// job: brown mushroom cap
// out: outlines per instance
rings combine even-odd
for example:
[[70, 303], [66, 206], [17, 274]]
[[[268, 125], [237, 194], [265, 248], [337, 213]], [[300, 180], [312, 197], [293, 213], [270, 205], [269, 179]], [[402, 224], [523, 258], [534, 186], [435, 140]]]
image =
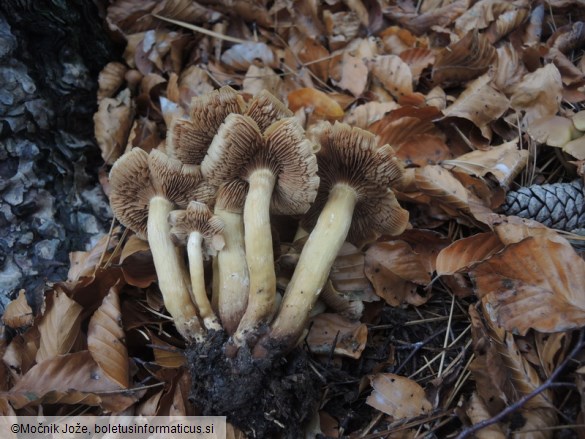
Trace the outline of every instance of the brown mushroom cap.
[[250, 102], [244, 115], [250, 116], [258, 125], [261, 131], [263, 132], [272, 124], [278, 120], [294, 116], [293, 112], [288, 109], [283, 103], [269, 92], [265, 90], [261, 90]]
[[226, 86], [212, 92], [192, 99], [189, 119], [181, 118], [174, 119], [167, 135], [167, 150], [170, 156], [177, 159], [186, 164], [200, 164], [213, 137], [228, 114], [233, 113], [241, 114], [245, 109], [245, 103], [241, 95], [230, 87]]
[[202, 177], [199, 167], [183, 165], [177, 160], [170, 158], [160, 151], [154, 150], [149, 154], [140, 148], [134, 148], [115, 162], [110, 173], [110, 182], [111, 188], [110, 203], [114, 214], [121, 224], [134, 231], [140, 239], [146, 239], [149, 203], [151, 198], [160, 194], [180, 207], [186, 207], [189, 202], [194, 199], [208, 201], [214, 194], [213, 188], [202, 182]]
[[206, 250], [206, 255], [212, 255], [216, 252], [222, 249], [225, 243], [222, 234], [224, 227], [223, 221], [218, 217], [213, 215], [207, 204], [195, 201], [191, 201], [188, 205], [186, 210], [178, 210], [172, 211], [169, 215], [169, 222], [171, 226], [171, 236], [176, 244], [186, 245], [190, 234], [193, 232], [198, 232], [202, 235]]
[[271, 211], [276, 214], [301, 214], [307, 210], [315, 196], [319, 180], [316, 174], [317, 164], [312, 148], [312, 143], [305, 138], [303, 130], [294, 118], [281, 119], [271, 125], [262, 135], [255, 121], [250, 116], [230, 114], [220, 128], [211, 145], [201, 167], [204, 175], [209, 182], [216, 185], [226, 182], [237, 180], [247, 182], [248, 176], [254, 171], [262, 168], [272, 170], [277, 179], [271, 201]]
[[302, 222], [304, 227], [311, 228], [315, 225], [319, 215], [329, 196], [331, 188], [337, 183], [344, 183], [352, 187], [357, 192], [357, 199], [347, 240], [357, 245], [383, 234], [396, 235], [404, 230], [408, 222], [408, 212], [401, 207], [391, 189], [400, 179], [403, 173], [403, 169], [389, 144], [378, 148], [375, 135], [369, 132], [340, 123], [332, 125], [325, 123], [314, 133], [316, 141], [320, 144], [320, 149], [317, 153], [318, 173], [321, 180], [317, 196], [314, 203], [304, 217]]

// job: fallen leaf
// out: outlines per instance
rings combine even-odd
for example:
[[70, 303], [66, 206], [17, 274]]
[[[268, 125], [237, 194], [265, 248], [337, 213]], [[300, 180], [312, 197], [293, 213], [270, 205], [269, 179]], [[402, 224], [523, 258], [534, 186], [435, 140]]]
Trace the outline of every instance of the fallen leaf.
[[12, 374], [13, 381], [18, 382], [24, 374], [26, 374], [35, 363], [35, 358], [38, 351], [40, 338], [39, 330], [36, 326], [32, 326], [23, 333], [15, 336], [6, 348], [2, 358], [3, 362], [8, 366], [9, 370]]
[[[466, 413], [473, 425], [490, 419], [493, 415], [488, 410], [482, 398], [475, 392], [474, 392], [471, 397], [466, 408]], [[506, 439], [506, 436], [502, 427], [499, 423], [495, 423], [479, 430], [473, 435], [478, 439]]]
[[420, 385], [414, 381], [405, 377], [389, 373], [379, 373], [370, 378], [373, 391], [366, 401], [367, 404], [393, 417], [394, 420], [406, 419], [422, 415], [428, 412], [432, 409], [432, 405], [426, 397], [424, 389]]
[[372, 60], [370, 66], [372, 74], [379, 80], [387, 91], [396, 99], [406, 95], [411, 95], [413, 92], [413, 78], [412, 73], [408, 65], [399, 56], [393, 55], [379, 55]]
[[362, 95], [366, 88], [368, 80], [368, 69], [362, 59], [352, 55], [346, 51], [345, 51], [342, 58], [341, 65], [341, 80], [336, 85], [341, 88], [349, 91], [353, 96], [358, 97]]
[[493, 320], [508, 330], [523, 335], [531, 328], [543, 332], [556, 332], [570, 330], [585, 325], [585, 297], [582, 293], [585, 289], [585, 262], [577, 255], [568, 242], [555, 242], [544, 236], [533, 236], [514, 244], [510, 244], [506, 249], [476, 266], [470, 273], [475, 285], [476, 294], [481, 298]]
[[359, 359], [366, 345], [368, 332], [366, 325], [355, 321], [351, 321], [337, 314], [327, 313], [323, 313], [311, 319], [310, 328], [306, 341], [310, 350], [314, 353], [327, 355], [331, 353], [355, 359]]
[[294, 112], [302, 108], [318, 117], [333, 120], [343, 117], [344, 112], [339, 104], [324, 93], [313, 88], [302, 88], [288, 93], [288, 98], [289, 108]]
[[460, 117], [471, 121], [481, 130], [484, 137], [490, 139], [491, 135], [488, 129], [487, 125], [504, 114], [509, 107], [509, 102], [505, 95], [494, 88], [491, 84], [491, 79], [489, 75], [485, 74], [471, 82], [452, 105], [448, 106], [443, 112], [445, 117]]
[[80, 404], [98, 406], [113, 412], [121, 412], [135, 403], [141, 392], [133, 392], [126, 389], [122, 389], [115, 383], [109, 380], [92, 358], [87, 350], [48, 359], [36, 365], [27, 372], [18, 383], [7, 392], [2, 393], [11, 403], [14, 408], [19, 409], [30, 405], [49, 404]]
[[437, 54], [435, 63], [432, 70], [432, 78], [435, 84], [446, 84], [461, 83], [479, 76], [486, 72], [496, 57], [496, 50], [486, 37], [475, 30], [471, 30], [462, 38], [457, 42], [442, 50]]
[[94, 360], [100, 367], [106, 376], [113, 382], [125, 389], [129, 387], [129, 363], [128, 352], [125, 343], [125, 334], [122, 325], [122, 321], [118, 291], [119, 288], [114, 287], [110, 289], [109, 293], [103, 300], [101, 305], [98, 309], [92, 316], [89, 323], [87, 341], [88, 345], [88, 349]]
[[125, 243], [120, 256], [120, 266], [126, 282], [131, 285], [141, 288], [145, 288], [155, 282], [157, 278], [152, 256], [148, 242], [139, 238], [135, 235], [131, 235]]
[[513, 110], [526, 112], [523, 119], [525, 124], [530, 124], [533, 120], [548, 116], [555, 115], [559, 110], [562, 94], [563, 84], [562, 84], [560, 72], [554, 64], [547, 64], [547, 65], [534, 71], [525, 75], [511, 90], [513, 92], [510, 103]]
[[122, 154], [126, 146], [133, 118], [134, 107], [129, 89], [125, 89], [114, 98], [105, 98], [100, 101], [97, 111], [94, 116], [95, 136], [102, 153], [102, 157], [107, 164], [113, 164]]
[[56, 356], [69, 353], [76, 340], [80, 334], [81, 314], [84, 309], [78, 303], [68, 297], [63, 290], [56, 286], [53, 291], [53, 294], [47, 298], [47, 310], [39, 322], [38, 327], [40, 334], [40, 343], [38, 352], [36, 354], [36, 362], [38, 363]]
[[125, 81], [125, 74], [128, 69], [124, 64], [117, 62], [111, 62], [105, 65], [99, 74], [98, 79], [99, 88], [97, 93], [98, 103], [105, 98], [110, 98], [116, 94], [116, 93]]
[[488, 258], [492, 255], [502, 250], [504, 246], [495, 233], [491, 232], [481, 233], [465, 238], [459, 239], [447, 247], [441, 250], [437, 258], [436, 267], [437, 276], [451, 275], [464, 270], [468, 270], [478, 263]]
[[257, 62], [258, 62], [263, 66], [276, 68], [278, 65], [278, 60], [272, 50], [267, 44], [260, 42], [248, 42], [246, 43], [236, 44], [224, 52], [221, 56], [221, 62], [237, 71], [247, 71], [250, 66]]
[[280, 96], [280, 91], [282, 87], [282, 79], [269, 67], [259, 67], [255, 65], [251, 65], [248, 69], [243, 84], [243, 92], [251, 94], [253, 96], [259, 94], [262, 90], [266, 90], [275, 96]]
[[26, 297], [25, 290], [21, 289], [19, 292], [18, 297], [10, 302], [7, 306], [2, 317], [4, 324], [14, 329], [29, 326], [32, 324], [34, 316], [33, 315], [32, 309], [28, 304]]

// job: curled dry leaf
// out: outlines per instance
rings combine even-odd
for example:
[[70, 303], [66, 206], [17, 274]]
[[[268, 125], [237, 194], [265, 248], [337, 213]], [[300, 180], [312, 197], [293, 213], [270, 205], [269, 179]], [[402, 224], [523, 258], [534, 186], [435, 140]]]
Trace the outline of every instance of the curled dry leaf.
[[476, 31], [470, 31], [459, 41], [444, 49], [437, 54], [436, 61], [432, 70], [432, 78], [435, 84], [446, 84], [461, 83], [479, 76], [486, 72], [493, 63], [496, 56], [496, 50], [486, 37]]
[[5, 325], [15, 329], [30, 326], [32, 323], [34, 318], [32, 309], [28, 304], [24, 288], [19, 291], [18, 297], [9, 303], [6, 307], [2, 320]]
[[562, 96], [563, 86], [560, 73], [555, 64], [547, 64], [547, 65], [534, 71], [525, 75], [520, 82], [517, 82], [514, 87], [509, 88], [513, 92], [510, 103], [513, 110], [525, 112], [524, 122], [528, 124], [534, 120], [540, 118], [547, 116], [554, 115], [558, 112]]
[[288, 98], [289, 108], [294, 112], [302, 108], [316, 116], [316, 117], [331, 120], [340, 119], [344, 114], [342, 107], [334, 100], [324, 93], [313, 88], [303, 88], [293, 91], [288, 94]]
[[63, 354], [69, 353], [77, 338], [80, 334], [81, 314], [83, 310], [82, 306], [73, 300], [69, 298], [61, 288], [57, 287], [53, 290], [53, 295], [47, 298], [47, 310], [40, 321], [38, 327], [40, 334], [40, 344], [39, 349], [36, 355], [36, 362], [39, 363], [45, 360], [50, 359]]
[[345, 46], [350, 41], [356, 37], [360, 28], [360, 20], [357, 14], [353, 12], [346, 12], [344, 11], [333, 13], [329, 10], [323, 10], [323, 20], [328, 35], [329, 47], [335, 50]]
[[426, 397], [424, 389], [417, 383], [409, 378], [389, 373], [377, 374], [370, 378], [373, 391], [366, 401], [367, 404], [393, 417], [394, 420], [416, 417], [424, 414], [428, 412], [432, 409], [432, 405]]
[[378, 102], [374, 101], [372, 102], [368, 102], [353, 108], [348, 112], [346, 113], [343, 121], [350, 125], [365, 129], [370, 125], [384, 117], [385, 114], [400, 107], [396, 102]]
[[353, 96], [358, 97], [362, 95], [366, 88], [368, 80], [368, 69], [362, 59], [356, 56], [351, 55], [348, 51], [345, 51], [342, 58], [341, 65], [341, 80], [336, 85], [341, 88], [349, 91]]
[[105, 98], [110, 98], [116, 94], [116, 93], [125, 81], [125, 74], [128, 69], [124, 64], [117, 62], [109, 62], [102, 70], [99, 74], [98, 79], [99, 88], [98, 89], [97, 96], [98, 102]]
[[91, 318], [89, 323], [88, 332], [88, 349], [96, 363], [98, 364], [108, 379], [125, 389], [129, 387], [129, 363], [128, 352], [125, 343], [125, 334], [122, 325], [122, 320], [118, 290], [119, 288], [115, 287], [110, 289], [109, 293], [103, 300], [101, 305]]
[[530, 10], [529, 5], [527, 0], [517, 0], [513, 2], [504, 4], [504, 11], [498, 16], [496, 20], [491, 23], [485, 33], [490, 42], [494, 43], [498, 41], [503, 37], [517, 28], [522, 25], [529, 15]]
[[398, 99], [403, 96], [411, 95], [413, 92], [413, 78], [412, 73], [408, 65], [398, 55], [378, 55], [371, 61], [370, 68], [372, 73], [382, 84], [387, 91], [396, 99]]
[[120, 258], [120, 264], [125, 281], [129, 284], [141, 288], [146, 288], [157, 279], [153, 261], [148, 242], [138, 238], [136, 235], [132, 235], [125, 243]]
[[480, 177], [493, 176], [501, 187], [509, 187], [518, 174], [526, 167], [529, 156], [529, 151], [518, 149], [518, 138], [500, 145], [494, 146], [487, 150], [477, 150], [462, 155], [452, 160], [447, 160], [442, 163], [443, 166], [449, 169], [455, 168], [457, 171]]
[[415, 47], [417, 48], [408, 49], [401, 52], [399, 57], [409, 66], [412, 77], [414, 83], [417, 83], [423, 71], [434, 63], [435, 59], [435, 53], [429, 49], [420, 47]]
[[452, 244], [440, 251], [436, 263], [436, 271], [438, 275], [450, 275], [467, 270], [482, 261], [488, 258], [492, 255], [502, 250], [504, 246], [495, 233], [491, 232], [477, 234], [469, 237], [457, 240]]
[[531, 121], [528, 125], [527, 130], [528, 134], [537, 142], [546, 144], [550, 146], [558, 147], [562, 147], [572, 140], [578, 137], [582, 134], [575, 127], [572, 121], [565, 117], [551, 115]]
[[214, 89], [208, 73], [198, 66], [192, 65], [183, 70], [180, 75], [178, 84], [179, 90], [179, 102], [183, 108], [188, 109], [194, 97], [204, 95], [213, 91]]
[[36, 326], [32, 326], [22, 334], [16, 335], [7, 347], [3, 355], [2, 360], [7, 366], [12, 375], [13, 381], [17, 382], [35, 363], [35, 358], [38, 350], [40, 337], [39, 331]]
[[267, 44], [260, 42], [245, 42], [247, 43], [236, 44], [224, 52], [221, 57], [221, 61], [227, 66], [237, 71], [246, 71], [252, 65], [258, 62], [263, 66], [272, 67], [278, 67], [278, 60], [271, 48]]
[[109, 380], [93, 359], [87, 350], [48, 359], [36, 365], [27, 372], [17, 384], [4, 394], [11, 403], [14, 408], [19, 409], [30, 405], [49, 404], [81, 404], [101, 407], [111, 412], [121, 412], [135, 403], [142, 392], [131, 392], [126, 389], [121, 389], [118, 384]]
[[491, 79], [489, 75], [485, 74], [471, 82], [452, 105], [448, 106], [442, 113], [447, 117], [460, 117], [471, 121], [481, 130], [484, 137], [490, 139], [491, 133], [488, 124], [503, 115], [509, 107], [509, 102], [505, 95], [494, 88], [491, 84]]
[[366, 345], [368, 332], [366, 325], [355, 321], [351, 321], [337, 314], [325, 313], [317, 316], [311, 320], [309, 333], [306, 340], [309, 348], [313, 353], [326, 355], [331, 353], [356, 359], [360, 357]]
[[371, 290], [369, 283], [364, 274], [364, 253], [352, 244], [345, 242], [342, 246], [332, 266], [330, 273], [330, 279], [334, 288], [338, 291], [343, 293], [360, 292], [366, 292]]
[[95, 132], [95, 136], [102, 153], [102, 157], [107, 164], [113, 164], [120, 156], [123, 152], [126, 146], [128, 137], [132, 123], [133, 111], [134, 111], [129, 89], [125, 89], [114, 98], [106, 98], [102, 99], [94, 116]]
[[569, 243], [561, 239], [554, 241], [546, 237], [537, 235], [509, 245], [506, 249], [476, 266], [470, 273], [475, 285], [476, 292], [488, 309], [492, 319], [507, 330], [524, 335], [531, 328], [544, 332], [556, 332], [570, 330], [585, 325], [585, 262], [575, 252]]
[[515, 49], [511, 43], [504, 44], [497, 49], [497, 66], [493, 78], [493, 83], [495, 88], [505, 93], [511, 93], [517, 82], [517, 78], [522, 77], [526, 72], [525, 66], [521, 58], [521, 54]]
[[265, 90], [276, 96], [281, 96], [282, 80], [270, 67], [259, 67], [255, 65], [251, 65], [246, 74], [243, 84], [243, 91], [253, 96], [259, 93], [263, 90]]
[[[489, 419], [493, 416], [488, 410], [488, 408], [481, 397], [474, 391], [466, 407], [466, 413], [473, 425]], [[502, 427], [497, 422], [484, 428], [475, 433], [475, 437], [478, 439], [506, 439], [506, 435]]]
[[149, 336], [156, 364], [164, 368], [179, 368], [186, 365], [186, 359], [182, 352], [174, 346], [165, 342], [156, 336], [149, 330]]
[[424, 304], [429, 300], [430, 295], [422, 296], [417, 293], [418, 286], [427, 286], [431, 281], [431, 274], [426, 267], [423, 260], [424, 256], [415, 253], [406, 241], [395, 241], [378, 243], [373, 245], [366, 251], [364, 272], [373, 285], [376, 293], [392, 306], [398, 306], [407, 303], [417, 306]]

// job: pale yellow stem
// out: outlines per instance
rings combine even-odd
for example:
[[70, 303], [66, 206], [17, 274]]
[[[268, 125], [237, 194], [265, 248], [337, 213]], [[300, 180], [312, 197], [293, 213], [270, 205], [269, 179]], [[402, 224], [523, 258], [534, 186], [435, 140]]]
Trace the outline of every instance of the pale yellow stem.
[[205, 284], [203, 260], [202, 246], [203, 242], [203, 236], [198, 232], [191, 232], [187, 244], [187, 251], [189, 262], [189, 270], [191, 281], [191, 286], [194, 300], [204, 325], [209, 330], [214, 330], [218, 331], [222, 329], [219, 320], [213, 311], [208, 297], [206, 291]]
[[192, 301], [187, 283], [186, 267], [180, 251], [172, 242], [170, 232], [170, 226], [167, 220], [169, 214], [174, 207], [172, 203], [162, 196], [155, 196], [150, 200], [147, 231], [148, 239], [157, 275], [159, 287], [167, 310], [172, 317], [178, 330], [188, 341], [202, 341], [204, 333], [198, 318], [196, 309]]
[[250, 284], [247, 309], [234, 336], [234, 341], [237, 346], [243, 345], [245, 341], [257, 335], [257, 331], [260, 326], [269, 322], [274, 312], [276, 289], [276, 278], [274, 268], [274, 260], [270, 222], [270, 203], [276, 179], [271, 170], [260, 169], [251, 173], [248, 178], [249, 188], [244, 207], [244, 229], [246, 257], [250, 278]]
[[217, 255], [218, 279], [217, 285], [218, 289], [218, 309], [223, 328], [229, 335], [234, 333], [245, 311], [248, 298], [249, 282], [249, 277], [245, 254], [243, 220], [241, 214], [230, 212], [216, 208], [214, 213], [224, 221], [223, 235], [226, 243], [223, 248]]
[[348, 234], [354, 210], [357, 200], [357, 195], [353, 187], [339, 183], [334, 186], [313, 230], [310, 235], [302, 251], [292, 278], [287, 287], [281, 306], [266, 338], [257, 345], [254, 352], [257, 357], [265, 355], [271, 344], [278, 344], [283, 349], [288, 349], [294, 346], [306, 325], [310, 311], [314, 305], [329, 275], [330, 270], [335, 259]]

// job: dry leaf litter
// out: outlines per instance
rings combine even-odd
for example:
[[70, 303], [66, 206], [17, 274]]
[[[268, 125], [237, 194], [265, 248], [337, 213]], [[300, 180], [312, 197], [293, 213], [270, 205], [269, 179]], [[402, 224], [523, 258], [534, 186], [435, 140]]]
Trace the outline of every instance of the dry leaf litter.
[[[388, 1], [208, 2], [122, 0], [106, 5], [109, 32], [126, 41], [123, 59], [110, 62], [100, 73], [95, 135], [111, 178], [101, 182], [119, 221], [90, 251], [71, 253], [68, 277], [49, 288], [40, 312], [33, 313], [22, 293], [8, 306], [3, 318], [2, 414], [68, 413], [195, 414], [228, 415], [229, 437], [523, 437], [584, 437], [585, 264], [583, 257], [585, 143], [584, 78], [585, 9], [579, 1]], [[205, 221], [218, 220], [214, 234], [201, 225], [178, 232], [177, 223], [200, 209], [192, 201], [208, 203]], [[124, 214], [120, 194], [141, 200]], [[160, 267], [172, 268], [176, 282], [169, 282]]]

